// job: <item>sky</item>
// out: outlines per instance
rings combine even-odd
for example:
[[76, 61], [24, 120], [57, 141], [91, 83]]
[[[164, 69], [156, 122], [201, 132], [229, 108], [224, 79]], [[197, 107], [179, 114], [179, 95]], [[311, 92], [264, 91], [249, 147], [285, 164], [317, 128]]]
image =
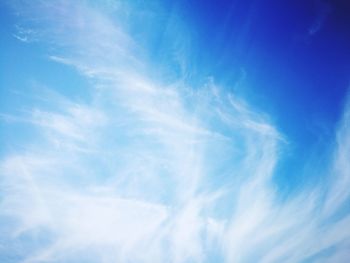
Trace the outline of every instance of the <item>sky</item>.
[[4, 0], [0, 5], [0, 262], [8, 263], [61, 262], [105, 262], [196, 263], [237, 262], [346, 263], [350, 257], [350, 5], [347, 0], [243, 0], [219, 1], [179, 0], [172, 1], [110, 0], [51, 0]]

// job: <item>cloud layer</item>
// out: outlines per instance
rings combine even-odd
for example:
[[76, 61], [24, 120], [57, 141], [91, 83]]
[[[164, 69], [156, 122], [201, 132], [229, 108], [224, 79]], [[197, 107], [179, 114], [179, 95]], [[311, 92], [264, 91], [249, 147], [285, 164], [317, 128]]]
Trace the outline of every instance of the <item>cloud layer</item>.
[[308, 187], [282, 202], [272, 178], [285, 139], [262, 113], [257, 112], [209, 78], [201, 88], [193, 88], [180, 77], [170, 82], [154, 76], [153, 63], [147, 59], [147, 52], [131, 34], [132, 28], [123, 19], [128, 12], [135, 12], [130, 5], [112, 5], [107, 0], [101, 8], [93, 7], [91, 3], [60, 1], [53, 2], [35, 1], [15, 5], [16, 10], [26, 18], [37, 17], [30, 30], [20, 27], [21, 38], [29, 39], [31, 34], [55, 48], [49, 59], [67, 65], [89, 80], [92, 87], [86, 87], [91, 98], [82, 102], [43, 88], [40, 97], [51, 106], [34, 108], [27, 114], [12, 117], [10, 122], [23, 122], [31, 129], [35, 130], [40, 140], [4, 157], [1, 161], [0, 244], [0, 257], [8, 262], [346, 262], [349, 255], [350, 221], [348, 209], [350, 178], [350, 109], [346, 106], [339, 127], [327, 180], [313, 188]]

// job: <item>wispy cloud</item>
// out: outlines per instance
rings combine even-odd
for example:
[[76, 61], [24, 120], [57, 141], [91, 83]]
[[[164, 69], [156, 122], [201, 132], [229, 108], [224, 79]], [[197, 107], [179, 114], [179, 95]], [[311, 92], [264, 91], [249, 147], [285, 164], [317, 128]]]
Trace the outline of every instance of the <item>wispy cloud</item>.
[[35, 31], [31, 29], [26, 29], [18, 25], [15, 26], [16, 32], [13, 36], [14, 37], [20, 41], [23, 42], [27, 43], [34, 42], [38, 40], [38, 32]]
[[[100, 262], [250, 262], [345, 262], [350, 237], [348, 213], [339, 213], [348, 201], [350, 145], [349, 112], [347, 107], [339, 129], [332, 168], [327, 184], [308, 188], [285, 201], [280, 200], [272, 180], [279, 153], [285, 139], [263, 114], [255, 111], [211, 81], [199, 90], [191, 87], [181, 80], [170, 84], [160, 79], [153, 79], [149, 68], [152, 64], [127, 30], [126, 25], [97, 9], [83, 3], [59, 1], [50, 3], [37, 1], [26, 10], [26, 15], [36, 15], [43, 40], [59, 48], [59, 53], [50, 54], [49, 59], [73, 68], [93, 83], [92, 99], [84, 103], [50, 93], [43, 95], [56, 109], [34, 109], [25, 116], [25, 122], [40, 133], [41, 142], [30, 147], [25, 151], [5, 156], [1, 162], [1, 185], [0, 222], [8, 222], [8, 229], [1, 239], [0, 254], [21, 262], [62, 262], [77, 261]], [[114, 6], [116, 14], [121, 14], [126, 6]], [[25, 248], [19, 253], [17, 247]]]
[[318, 0], [320, 1], [315, 1], [316, 11], [316, 16], [314, 20], [309, 29], [309, 32], [308, 32], [310, 36], [314, 35], [321, 29], [327, 18], [331, 10], [329, 3], [322, 1]]

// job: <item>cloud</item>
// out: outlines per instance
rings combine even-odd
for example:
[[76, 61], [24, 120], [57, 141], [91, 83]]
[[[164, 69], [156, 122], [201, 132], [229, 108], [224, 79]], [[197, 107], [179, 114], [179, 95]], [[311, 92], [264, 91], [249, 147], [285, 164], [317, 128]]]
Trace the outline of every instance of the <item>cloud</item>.
[[17, 33], [13, 34], [13, 38], [14, 37], [20, 41], [26, 43], [34, 42], [38, 40], [38, 32], [35, 31], [31, 29], [26, 29], [18, 25], [15, 25], [16, 32]]
[[[0, 221], [6, 223], [7, 229], [0, 239], [0, 257], [7, 258], [8, 262], [57, 262], [81, 261], [92, 262], [210, 262], [214, 260], [228, 262], [288, 262], [345, 260], [350, 234], [348, 213], [340, 213], [348, 200], [349, 172], [349, 108], [346, 109], [339, 129], [332, 167], [326, 193], [322, 187], [306, 188], [283, 202], [279, 199], [273, 180], [275, 167], [280, 157], [279, 149], [286, 140], [262, 113], [257, 112], [211, 80], [200, 89], [194, 89], [181, 79], [170, 84], [161, 79], [155, 79], [147, 69], [151, 65], [125, 25], [101, 9], [93, 8], [86, 3], [60, 1], [47, 3], [37, 1], [25, 7], [27, 16], [37, 16], [36, 30], [42, 30], [41, 39], [56, 47], [59, 53], [50, 55], [49, 59], [67, 65], [92, 82], [92, 99], [83, 103], [49, 92], [43, 93], [42, 98], [55, 106], [48, 109], [36, 108], [17, 119], [38, 131], [40, 142], [20, 151], [5, 155], [0, 164], [1, 181]], [[133, 10], [131, 6], [114, 6], [115, 16], [122, 14], [124, 9]]]
[[347, 187], [350, 183], [350, 165], [348, 161], [349, 157], [350, 149], [350, 140], [349, 136], [350, 128], [350, 113], [349, 98], [347, 101], [343, 118], [340, 123], [337, 134], [337, 147], [334, 153], [333, 160], [333, 168], [330, 176], [330, 180], [333, 181], [327, 195], [326, 204], [325, 203], [326, 208], [325, 209], [326, 213], [331, 213], [342, 207], [340, 206], [345, 204], [348, 199], [350, 194]]
[[317, 12], [316, 17], [313, 22], [308, 31], [309, 35], [310, 36], [314, 35], [319, 31], [320, 31], [328, 16], [331, 10], [330, 5], [326, 2], [322, 1], [318, 0], [320, 1], [315, 1], [316, 9]]

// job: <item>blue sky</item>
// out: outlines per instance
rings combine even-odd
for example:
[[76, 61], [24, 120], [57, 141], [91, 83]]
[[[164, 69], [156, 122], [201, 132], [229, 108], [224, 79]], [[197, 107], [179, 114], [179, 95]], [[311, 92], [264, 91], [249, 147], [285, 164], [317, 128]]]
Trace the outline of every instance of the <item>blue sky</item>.
[[350, 185], [350, 113], [348, 96], [350, 64], [350, 5], [344, 1], [279, 1], [275, 0], [255, 1], [48, 1], [6, 1], [0, 4], [1, 35], [0, 90], [0, 262], [310, 262], [348, 262], [350, 239], [349, 189]]

